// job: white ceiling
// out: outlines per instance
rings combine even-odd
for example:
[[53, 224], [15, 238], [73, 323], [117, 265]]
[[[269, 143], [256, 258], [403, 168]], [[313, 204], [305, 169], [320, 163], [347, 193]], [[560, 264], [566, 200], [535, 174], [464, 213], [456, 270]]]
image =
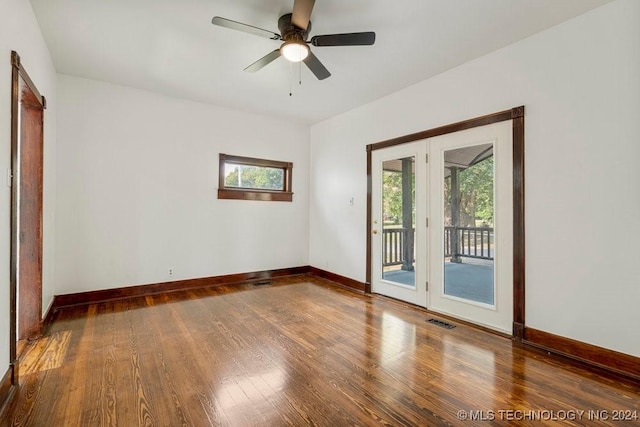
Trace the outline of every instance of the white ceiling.
[[[606, 0], [402, 0], [394, 1], [368, 0], [317, 0], [311, 19], [313, 27], [310, 35], [367, 31], [376, 31], [377, 38], [374, 46], [346, 47], [311, 47], [333, 76], [320, 82], [302, 65], [302, 86], [298, 85], [299, 68], [280, 58], [256, 73], [242, 72], [245, 67], [279, 46], [279, 42], [212, 25], [210, 20], [216, 15], [276, 32], [278, 18], [292, 9], [292, 0], [30, 0], [58, 72], [147, 90], [171, 96], [257, 113], [273, 115], [304, 123], [312, 124], [377, 99], [534, 34], [610, 1]], [[289, 87], [293, 82], [293, 96], [289, 97]]]

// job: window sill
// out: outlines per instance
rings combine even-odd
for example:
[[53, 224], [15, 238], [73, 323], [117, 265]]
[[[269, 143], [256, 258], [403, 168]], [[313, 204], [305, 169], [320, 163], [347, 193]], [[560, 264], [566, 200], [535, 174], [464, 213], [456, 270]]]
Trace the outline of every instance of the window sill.
[[292, 202], [293, 192], [258, 190], [230, 189], [218, 189], [218, 199], [252, 200], [259, 201], [273, 201]]

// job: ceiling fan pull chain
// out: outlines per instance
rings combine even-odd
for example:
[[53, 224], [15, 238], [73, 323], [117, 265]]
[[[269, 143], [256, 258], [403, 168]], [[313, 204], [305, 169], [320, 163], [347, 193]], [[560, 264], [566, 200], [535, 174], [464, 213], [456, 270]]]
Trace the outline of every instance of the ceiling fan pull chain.
[[290, 88], [289, 95], [291, 98], [292, 94], [292, 89], [293, 71], [292, 69], [293, 63], [290, 62], [289, 64], [290, 72], [290, 76], [289, 80]]
[[301, 79], [301, 73], [302, 65], [301, 67], [302, 62], [301, 60], [298, 64], [299, 68], [299, 85], [301, 85], [302, 84]]

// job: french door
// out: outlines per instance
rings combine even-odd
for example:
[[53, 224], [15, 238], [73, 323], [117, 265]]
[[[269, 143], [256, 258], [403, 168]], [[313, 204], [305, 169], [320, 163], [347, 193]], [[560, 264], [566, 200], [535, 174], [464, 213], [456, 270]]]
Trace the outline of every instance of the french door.
[[513, 316], [513, 198], [512, 129], [510, 120], [372, 151], [372, 291], [507, 333], [511, 333]]
[[372, 155], [372, 241], [372, 292], [381, 294], [422, 306], [426, 306], [427, 291], [426, 286], [426, 254], [427, 230], [416, 223], [417, 219], [426, 217], [426, 193], [424, 188], [427, 178], [426, 169], [422, 166], [426, 157], [426, 145], [419, 141], [374, 151]]

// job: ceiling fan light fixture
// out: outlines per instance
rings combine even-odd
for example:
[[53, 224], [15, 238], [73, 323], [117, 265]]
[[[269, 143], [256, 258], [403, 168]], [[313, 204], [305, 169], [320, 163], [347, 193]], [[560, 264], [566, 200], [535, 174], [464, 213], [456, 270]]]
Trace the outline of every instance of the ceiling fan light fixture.
[[296, 40], [292, 40], [284, 43], [280, 48], [281, 53], [288, 61], [293, 62], [299, 62], [304, 60], [309, 54], [309, 48], [305, 42]]

